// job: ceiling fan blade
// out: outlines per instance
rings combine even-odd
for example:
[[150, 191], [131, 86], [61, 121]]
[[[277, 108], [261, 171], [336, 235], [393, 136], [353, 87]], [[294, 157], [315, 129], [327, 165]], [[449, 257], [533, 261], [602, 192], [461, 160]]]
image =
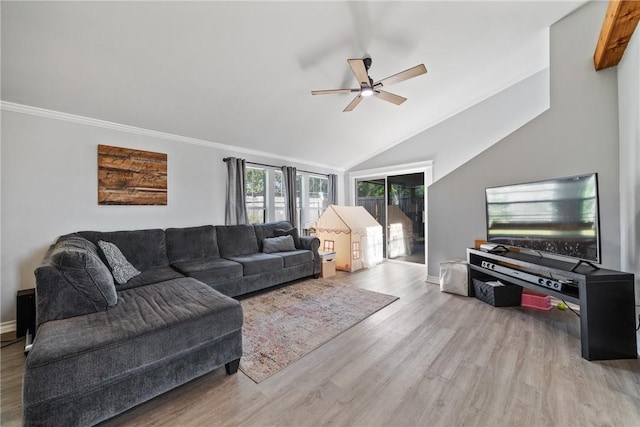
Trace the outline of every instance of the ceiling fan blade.
[[311, 91], [312, 95], [337, 94], [350, 93], [354, 92], [358, 92], [361, 90], [359, 89], [336, 89], [334, 90], [317, 90]]
[[343, 111], [344, 112], [349, 112], [353, 110], [361, 101], [362, 100], [362, 96], [360, 95], [358, 95], [351, 101]]
[[356, 79], [361, 87], [371, 87], [371, 84], [363, 59], [348, 59], [348, 63]]
[[399, 105], [406, 101], [407, 99], [403, 97], [396, 95], [392, 93], [381, 90], [375, 90], [375, 93], [377, 97], [381, 99], [392, 103], [396, 105]]
[[391, 76], [376, 82], [375, 82], [374, 86], [381, 84], [384, 86], [386, 86], [400, 82], [423, 74], [427, 72], [426, 68], [423, 63], [419, 65], [411, 68]]

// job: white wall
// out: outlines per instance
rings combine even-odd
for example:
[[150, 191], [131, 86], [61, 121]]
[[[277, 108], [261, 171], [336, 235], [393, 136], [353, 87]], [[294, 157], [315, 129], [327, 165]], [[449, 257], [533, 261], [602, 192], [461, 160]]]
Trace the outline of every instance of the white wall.
[[623, 58], [617, 67], [618, 77], [619, 116], [620, 142], [620, 180], [621, 222], [621, 269], [635, 274], [636, 291], [635, 289], [636, 305], [640, 306], [640, 30], [636, 29], [625, 51]]
[[[15, 299], [17, 290], [34, 287], [34, 272], [48, 246], [60, 235], [81, 230], [109, 230], [174, 227], [224, 223], [226, 171], [222, 158], [231, 155], [254, 161], [277, 165], [287, 164], [319, 173], [338, 173], [331, 170], [256, 156], [244, 155], [221, 149], [175, 141], [169, 137], [152, 136], [82, 123], [81, 117], [75, 122], [3, 110], [2, 114], [1, 179], [1, 322], [8, 322], [15, 319]], [[101, 144], [168, 153], [168, 206], [98, 206], [97, 201], [97, 146]], [[344, 189], [339, 188], [339, 199], [344, 200]]]
[[607, 2], [591, 2], [552, 26], [550, 36], [550, 69], [551, 105], [549, 110], [453, 172], [436, 182], [428, 188], [429, 210], [429, 253], [428, 274], [434, 276], [438, 274], [438, 262], [448, 259], [466, 257], [465, 248], [473, 245], [473, 239], [485, 237], [484, 191], [486, 187], [594, 172], [599, 174], [600, 211], [603, 267], [620, 269], [620, 198], [617, 75], [615, 68], [595, 72], [592, 58], [607, 5]]
[[[549, 74], [539, 73], [354, 168], [350, 172], [362, 169], [386, 167], [419, 161], [433, 161], [434, 184], [428, 190], [429, 229], [427, 237], [429, 246], [428, 275], [437, 278], [439, 261], [466, 257], [465, 248], [473, 244], [473, 239], [485, 237], [484, 188], [492, 186], [594, 172], [599, 173], [603, 266], [620, 269], [620, 185], [619, 168], [617, 80], [615, 68], [595, 73], [592, 58], [607, 2], [592, 2], [552, 26], [549, 40], [550, 65]], [[638, 85], [638, 71], [631, 70], [628, 77]], [[537, 89], [536, 103], [531, 103], [531, 93]], [[633, 214], [638, 215], [637, 204]]]
[[545, 69], [519, 82], [508, 88], [390, 149], [352, 168], [351, 172], [428, 160], [433, 162], [433, 174], [434, 182], [446, 175], [547, 110], [549, 106], [549, 70]]

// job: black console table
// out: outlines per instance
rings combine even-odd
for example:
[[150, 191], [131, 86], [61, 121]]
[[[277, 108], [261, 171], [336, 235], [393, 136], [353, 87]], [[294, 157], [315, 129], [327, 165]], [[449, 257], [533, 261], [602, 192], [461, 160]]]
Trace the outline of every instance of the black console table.
[[474, 249], [467, 249], [467, 260], [469, 264], [469, 295], [474, 295], [473, 290], [472, 279], [485, 280], [493, 280], [498, 279], [503, 282], [514, 284], [536, 292], [549, 295], [580, 306], [580, 326], [582, 357], [588, 360], [627, 359], [637, 358], [635, 319], [634, 274], [604, 269], [595, 269], [588, 265], [579, 265], [555, 259], [513, 251], [497, 254]]

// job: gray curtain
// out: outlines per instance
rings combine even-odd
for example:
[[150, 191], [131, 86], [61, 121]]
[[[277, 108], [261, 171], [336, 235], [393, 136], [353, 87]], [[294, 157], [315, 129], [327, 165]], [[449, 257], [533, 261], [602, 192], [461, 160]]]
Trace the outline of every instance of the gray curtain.
[[333, 205], [337, 204], [337, 175], [333, 174], [329, 174], [328, 177], [328, 185], [327, 204], [327, 208], [329, 205]]
[[232, 157], [223, 159], [227, 165], [227, 184], [225, 214], [225, 225], [249, 224], [246, 208], [245, 160]]
[[299, 224], [297, 224], [296, 205], [296, 173], [297, 171], [295, 167], [282, 166], [283, 180], [285, 195], [285, 208], [286, 220], [289, 222], [295, 227], [299, 228]]

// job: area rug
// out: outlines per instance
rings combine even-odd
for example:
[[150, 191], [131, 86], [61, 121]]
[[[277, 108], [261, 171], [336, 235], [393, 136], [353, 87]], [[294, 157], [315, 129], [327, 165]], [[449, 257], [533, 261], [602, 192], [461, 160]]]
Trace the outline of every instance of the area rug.
[[259, 383], [396, 300], [396, 297], [317, 278], [287, 286], [240, 301], [244, 312], [243, 339], [243, 354], [240, 364], [241, 371], [257, 383]]

